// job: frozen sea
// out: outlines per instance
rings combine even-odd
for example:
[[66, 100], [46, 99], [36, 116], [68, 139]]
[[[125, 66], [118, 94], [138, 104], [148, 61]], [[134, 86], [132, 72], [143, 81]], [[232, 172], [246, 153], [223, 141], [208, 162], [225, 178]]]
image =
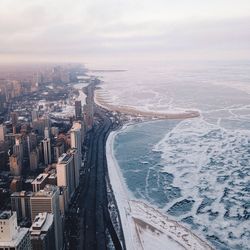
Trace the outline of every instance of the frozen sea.
[[101, 75], [104, 82], [101, 86], [101, 93], [114, 104], [131, 106], [144, 110], [167, 111], [174, 111], [190, 109], [199, 109], [202, 115], [198, 118], [183, 120], [171, 120], [159, 121], [130, 125], [116, 136], [114, 144], [115, 155], [132, 198], [141, 199], [157, 207], [171, 218], [181, 222], [209, 242], [216, 249], [250, 249], [250, 62], [210, 62], [190, 63], [186, 62], [181, 64], [173, 63], [162, 63], [134, 66], [122, 66], [128, 71], [103, 73]]

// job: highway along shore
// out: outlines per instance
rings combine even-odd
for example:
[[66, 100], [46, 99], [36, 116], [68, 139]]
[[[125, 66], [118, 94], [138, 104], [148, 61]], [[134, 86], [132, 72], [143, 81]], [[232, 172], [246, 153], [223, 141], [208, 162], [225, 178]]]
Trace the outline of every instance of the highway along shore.
[[114, 116], [113, 113], [95, 104], [94, 99], [94, 92], [96, 87], [100, 81], [97, 79], [91, 81], [89, 85], [83, 89], [86, 95], [86, 109], [85, 113], [88, 118], [88, 131], [86, 134], [82, 152], [84, 157], [82, 167], [80, 171], [80, 185], [72, 200], [66, 219], [66, 227], [67, 249], [84, 249], [88, 250], [97, 249], [126, 249], [121, 222], [118, 209], [109, 179], [106, 156], [106, 141], [110, 132], [117, 129], [121, 126], [119, 115]]

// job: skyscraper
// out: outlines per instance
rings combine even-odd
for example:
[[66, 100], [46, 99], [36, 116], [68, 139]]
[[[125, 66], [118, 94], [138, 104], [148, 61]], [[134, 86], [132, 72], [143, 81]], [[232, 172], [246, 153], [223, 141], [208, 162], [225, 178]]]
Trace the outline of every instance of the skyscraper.
[[44, 137], [46, 138], [50, 138], [50, 131], [49, 127], [45, 127], [44, 132]]
[[55, 243], [54, 239], [55, 235], [54, 221], [53, 214], [45, 212], [41, 213], [39, 213], [35, 218], [33, 223], [30, 229], [30, 235], [32, 247], [32, 249], [39, 250], [54, 250], [55, 248]]
[[11, 119], [13, 131], [13, 134], [16, 134], [16, 128], [18, 121], [18, 114], [16, 112], [12, 112], [11, 115]]
[[16, 211], [18, 220], [24, 219], [26, 218], [30, 220], [31, 220], [31, 214], [30, 203], [30, 199], [33, 194], [32, 192], [20, 191], [22, 192], [14, 192], [11, 196], [11, 207], [12, 211]]
[[30, 166], [30, 170], [36, 170], [38, 168], [39, 162], [39, 151], [37, 147], [35, 150], [34, 148], [34, 150], [30, 152], [29, 157]]
[[72, 155], [73, 159], [73, 167], [74, 173], [73, 171], [74, 177], [74, 189], [76, 189], [78, 187], [79, 183], [79, 173], [81, 165], [81, 161], [79, 161], [79, 157], [78, 150], [74, 148], [72, 150], [71, 148], [68, 152]]
[[16, 176], [20, 176], [21, 174], [22, 169], [22, 165], [20, 161], [20, 159], [17, 155], [13, 154], [9, 157], [10, 167], [10, 171], [12, 175]]
[[59, 203], [59, 188], [55, 186], [51, 185], [46, 185], [44, 189], [34, 194], [31, 198], [31, 217], [33, 221], [39, 213], [46, 212], [51, 213], [54, 215], [55, 235], [56, 250], [61, 250], [63, 246], [63, 239], [62, 224], [62, 220], [60, 212]]
[[29, 134], [27, 138], [28, 144], [28, 151], [30, 152], [36, 148], [37, 146], [37, 135], [33, 132]]
[[65, 146], [64, 141], [59, 141], [56, 143], [57, 144], [53, 146], [53, 158], [55, 162], [57, 162], [59, 158], [65, 151]]
[[51, 154], [51, 145], [50, 140], [49, 138], [45, 138], [43, 141], [42, 139], [43, 151], [44, 164], [47, 165], [51, 164], [51, 159], [52, 161]]
[[43, 188], [47, 185], [45, 184], [48, 184], [48, 180], [49, 174], [45, 173], [41, 173], [43, 174], [40, 174], [33, 180], [32, 185], [33, 192], [37, 192], [43, 189], [45, 189]]
[[73, 156], [69, 153], [65, 153], [58, 159], [57, 168], [56, 166], [57, 172], [57, 185], [60, 187], [67, 187], [68, 191], [67, 199], [69, 201], [73, 194], [75, 189], [74, 176], [74, 165]]
[[21, 165], [23, 162], [24, 149], [23, 145], [22, 138], [19, 136], [15, 138], [15, 145], [13, 147], [13, 154], [14, 154], [19, 158]]
[[32, 118], [32, 122], [36, 121], [38, 118], [38, 111], [37, 110], [33, 110], [31, 113]]
[[6, 131], [6, 126], [2, 124], [1, 126], [0, 124], [0, 141], [3, 141], [4, 143], [5, 139]]
[[71, 141], [71, 148], [73, 148], [77, 149], [79, 162], [83, 161], [82, 160], [82, 145], [83, 139], [82, 133], [83, 135], [83, 130], [82, 126], [80, 122], [74, 122], [72, 127], [70, 131]]
[[25, 228], [22, 228], [18, 227], [17, 223], [17, 219], [16, 212], [6, 211], [0, 213], [0, 228], [1, 226], [0, 235], [0, 249], [5, 249], [18, 250], [20, 249], [31, 250], [31, 244], [29, 236], [29, 229]]
[[82, 107], [81, 101], [75, 101], [75, 116], [77, 120], [81, 120], [83, 116]]

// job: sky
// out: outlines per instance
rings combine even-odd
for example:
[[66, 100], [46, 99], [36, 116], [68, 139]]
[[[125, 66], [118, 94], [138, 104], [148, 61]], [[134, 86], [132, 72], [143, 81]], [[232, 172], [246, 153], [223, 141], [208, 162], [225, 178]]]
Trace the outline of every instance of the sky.
[[69, 61], [102, 60], [114, 58], [125, 59], [129, 57], [134, 58], [166, 58], [180, 60], [196, 59], [223, 60], [241, 60], [249, 59], [250, 53], [250, 0], [244, 0], [107, 0], [0, 0], [0, 62], [33, 61]]

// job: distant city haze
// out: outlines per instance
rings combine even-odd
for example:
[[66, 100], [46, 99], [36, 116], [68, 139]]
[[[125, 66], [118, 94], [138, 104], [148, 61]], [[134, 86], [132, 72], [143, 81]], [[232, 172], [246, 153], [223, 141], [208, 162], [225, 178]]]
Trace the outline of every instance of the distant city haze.
[[0, 63], [33, 62], [90, 62], [114, 60], [131, 60], [148, 59], [155, 60], [162, 59], [167, 60], [244, 60], [249, 58], [250, 54], [250, 0], [212, 0], [208, 1], [202, 0], [154, 0], [73, 0], [1, 0], [0, 5]]

